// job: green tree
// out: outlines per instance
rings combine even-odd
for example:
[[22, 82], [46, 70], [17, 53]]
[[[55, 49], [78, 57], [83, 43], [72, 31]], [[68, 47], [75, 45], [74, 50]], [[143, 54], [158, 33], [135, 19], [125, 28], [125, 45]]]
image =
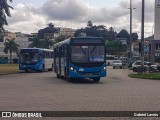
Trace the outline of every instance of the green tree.
[[10, 57], [10, 63], [12, 63], [12, 53], [14, 53], [18, 54], [19, 50], [18, 48], [19, 46], [20, 45], [16, 44], [14, 40], [16, 39], [12, 38], [13, 39], [6, 39], [6, 42], [4, 44], [5, 46], [3, 52], [5, 52], [7, 55], [9, 51]]
[[39, 48], [41, 43], [40, 39], [37, 37], [33, 37], [35, 38], [29, 38], [29, 41], [33, 42], [27, 47], [33, 48], [34, 47]]
[[64, 35], [61, 35], [56, 38], [55, 39], [56, 44], [57, 43], [62, 41], [68, 38], [70, 38]]
[[116, 32], [115, 32], [113, 27], [111, 26], [108, 31], [108, 33], [107, 40], [112, 41], [114, 41], [116, 37]]
[[53, 39], [54, 35], [53, 37], [54, 30], [52, 29], [54, 29], [54, 25], [51, 23], [49, 23], [48, 26], [51, 31], [51, 36], [52, 34], [51, 38]]
[[120, 41], [106, 41], [106, 49], [108, 54], [118, 55], [116, 56], [124, 55], [125, 54], [127, 49], [127, 45], [123, 45]]
[[93, 25], [92, 21], [90, 19], [87, 23], [87, 27], [92, 27]]
[[126, 38], [127, 40], [127, 44], [131, 43], [129, 42], [130, 38], [130, 36], [128, 32], [126, 31], [128, 30], [123, 29], [117, 34], [117, 38]]
[[[0, 32], [4, 32], [4, 28], [3, 27], [4, 25], [8, 25], [8, 23], [6, 19], [6, 16], [11, 17], [10, 10], [9, 11], [10, 8], [13, 9], [13, 7], [9, 6], [7, 2], [7, 0], [0, 0]], [[12, 2], [12, 0], [8, 0], [11, 2]]]
[[42, 39], [42, 45], [41, 43], [42, 47], [43, 48], [50, 49], [53, 45], [54, 44], [53, 40], [46, 38], [44, 39]]
[[54, 43], [53, 41], [47, 38], [43, 39], [40, 39], [37, 37], [33, 38], [31, 38], [28, 40], [33, 42], [27, 47], [34, 48], [32, 47], [41, 48], [50, 49], [52, 47]]
[[133, 41], [137, 41], [138, 39], [138, 34], [136, 33], [132, 33], [131, 36], [131, 40]]
[[83, 34], [87, 35], [85, 36], [101, 37], [105, 40], [107, 40], [111, 41], [115, 40], [115, 38], [117, 34], [114, 30], [114, 28], [112, 27], [109, 28], [109, 30], [107, 30], [106, 26], [102, 25], [97, 25], [99, 26], [94, 25], [94, 27], [91, 21], [88, 21], [87, 26], [87, 27], [79, 29], [77, 29], [74, 35], [76, 37], [78, 37], [82, 35]]

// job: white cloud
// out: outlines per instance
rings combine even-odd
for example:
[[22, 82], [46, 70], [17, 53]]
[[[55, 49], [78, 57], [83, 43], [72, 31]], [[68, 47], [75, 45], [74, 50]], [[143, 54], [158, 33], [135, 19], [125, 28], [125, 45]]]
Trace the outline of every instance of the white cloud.
[[[29, 33], [33, 32], [37, 32], [38, 30], [47, 26], [47, 23], [52, 22], [55, 26], [66, 27], [80, 28], [86, 26], [88, 20], [91, 20], [95, 25], [101, 24], [105, 25], [108, 29], [111, 25], [112, 26], [114, 27], [116, 31], [120, 31], [122, 29], [127, 29], [129, 33], [129, 19], [130, 21], [129, 14], [129, 0], [120, 0], [119, 4], [115, 7], [108, 6], [101, 8], [87, 4], [86, 5], [85, 0], [47, 0], [41, 7], [37, 8], [32, 4], [17, 4], [12, 12], [11, 11], [12, 16], [11, 18], [7, 18], [9, 24], [6, 28], [11, 31], [20, 31]], [[152, 27], [154, 16], [154, 1], [146, 0], [145, 5], [145, 28], [146, 36], [151, 35], [152, 31]], [[141, 0], [133, 0], [133, 7], [137, 8], [133, 11], [133, 32], [138, 32], [140, 36], [141, 17]]]

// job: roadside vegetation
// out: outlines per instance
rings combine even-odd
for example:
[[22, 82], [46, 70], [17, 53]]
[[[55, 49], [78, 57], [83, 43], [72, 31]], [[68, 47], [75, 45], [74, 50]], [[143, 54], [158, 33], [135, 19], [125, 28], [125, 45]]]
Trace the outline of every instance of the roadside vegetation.
[[11, 74], [20, 72], [19, 71], [18, 64], [0, 64], [0, 75]]
[[130, 74], [129, 76], [133, 78], [136, 78], [147, 79], [160, 80], [160, 73], [139, 73], [135, 74]]

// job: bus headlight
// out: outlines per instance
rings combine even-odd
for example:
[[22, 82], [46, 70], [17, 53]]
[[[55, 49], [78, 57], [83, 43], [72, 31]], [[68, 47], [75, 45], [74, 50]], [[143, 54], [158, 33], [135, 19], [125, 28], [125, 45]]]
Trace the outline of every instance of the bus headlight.
[[74, 70], [73, 67], [69, 67], [71, 68], [69, 69], [73, 71]]
[[103, 70], [106, 70], [106, 67], [103, 67]]
[[101, 71], [102, 72], [106, 70], [106, 67], [103, 67]]

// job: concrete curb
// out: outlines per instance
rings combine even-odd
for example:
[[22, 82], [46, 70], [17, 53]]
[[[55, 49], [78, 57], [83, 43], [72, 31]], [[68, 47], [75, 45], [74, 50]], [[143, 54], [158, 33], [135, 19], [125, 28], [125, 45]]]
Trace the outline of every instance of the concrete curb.
[[133, 74], [129, 74], [128, 77], [133, 78], [145, 79], [152, 80], [160, 80], [160, 78], [146, 78], [148, 77], [144, 78], [133, 76], [131, 75]]
[[0, 74], [0, 76], [5, 75], [16, 74], [20, 73], [21, 72], [18, 72], [14, 73], [6, 73]]

